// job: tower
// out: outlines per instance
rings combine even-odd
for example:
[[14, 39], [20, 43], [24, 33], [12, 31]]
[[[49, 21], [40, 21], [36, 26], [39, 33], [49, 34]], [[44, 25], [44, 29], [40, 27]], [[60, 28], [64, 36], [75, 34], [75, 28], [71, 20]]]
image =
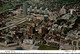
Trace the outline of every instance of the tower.
[[34, 13], [37, 13], [37, 7], [34, 8]]
[[64, 7], [64, 6], [60, 9], [60, 13], [59, 11], [60, 15], [65, 14], [66, 14], [66, 9]]
[[48, 8], [45, 9], [45, 13], [47, 16], [48, 12]]
[[42, 14], [42, 6], [40, 9], [40, 14]]
[[23, 3], [23, 13], [25, 17], [27, 14], [28, 5], [25, 3]]
[[30, 14], [32, 11], [32, 6], [30, 6]]

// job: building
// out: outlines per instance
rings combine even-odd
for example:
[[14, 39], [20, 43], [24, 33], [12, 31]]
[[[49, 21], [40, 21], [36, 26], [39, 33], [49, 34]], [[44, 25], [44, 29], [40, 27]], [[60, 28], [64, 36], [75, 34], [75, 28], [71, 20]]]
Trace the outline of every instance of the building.
[[33, 40], [29, 39], [24, 39], [23, 42], [23, 44], [33, 44]]
[[69, 9], [71, 15], [75, 12], [76, 14], [76, 10], [74, 9]]
[[64, 5], [60, 10], [59, 12], [61, 14], [59, 15], [66, 14], [66, 8], [65, 10]]
[[28, 8], [28, 6], [25, 2], [23, 5], [23, 12], [24, 16], [27, 16], [28, 10], [27, 12]]

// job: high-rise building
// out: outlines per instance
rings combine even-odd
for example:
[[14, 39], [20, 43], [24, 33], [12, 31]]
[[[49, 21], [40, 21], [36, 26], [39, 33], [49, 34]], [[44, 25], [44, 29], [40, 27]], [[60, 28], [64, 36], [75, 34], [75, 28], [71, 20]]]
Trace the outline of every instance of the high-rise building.
[[34, 8], [34, 13], [37, 13], [37, 7]]
[[42, 6], [40, 9], [40, 14], [42, 14]]
[[28, 6], [25, 2], [23, 5], [23, 10], [24, 16], [27, 16], [27, 12]]
[[30, 14], [32, 11], [32, 6], [30, 6]]
[[48, 12], [48, 8], [45, 9], [45, 13], [47, 16]]
[[60, 13], [59, 11], [60, 15], [65, 14], [66, 14], [66, 9], [64, 7], [64, 6], [60, 9]]

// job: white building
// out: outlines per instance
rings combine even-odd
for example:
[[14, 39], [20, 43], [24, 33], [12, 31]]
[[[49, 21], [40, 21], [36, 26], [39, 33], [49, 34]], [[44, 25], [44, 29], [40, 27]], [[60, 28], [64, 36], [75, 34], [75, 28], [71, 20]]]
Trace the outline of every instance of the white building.
[[60, 13], [59, 11], [60, 15], [65, 14], [66, 14], [66, 9], [64, 7], [64, 6], [60, 9]]
[[74, 9], [70, 9], [70, 13], [72, 16], [73, 12], [73, 11], [77, 11]]
[[26, 44], [33, 44], [33, 40], [29, 39], [24, 39], [23, 43]]

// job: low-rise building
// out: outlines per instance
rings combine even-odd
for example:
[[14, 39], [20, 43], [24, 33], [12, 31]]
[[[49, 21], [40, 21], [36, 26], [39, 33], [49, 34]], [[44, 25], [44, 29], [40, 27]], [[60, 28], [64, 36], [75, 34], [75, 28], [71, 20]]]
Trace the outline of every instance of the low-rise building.
[[23, 42], [25, 44], [33, 44], [33, 40], [29, 39], [24, 39]]

